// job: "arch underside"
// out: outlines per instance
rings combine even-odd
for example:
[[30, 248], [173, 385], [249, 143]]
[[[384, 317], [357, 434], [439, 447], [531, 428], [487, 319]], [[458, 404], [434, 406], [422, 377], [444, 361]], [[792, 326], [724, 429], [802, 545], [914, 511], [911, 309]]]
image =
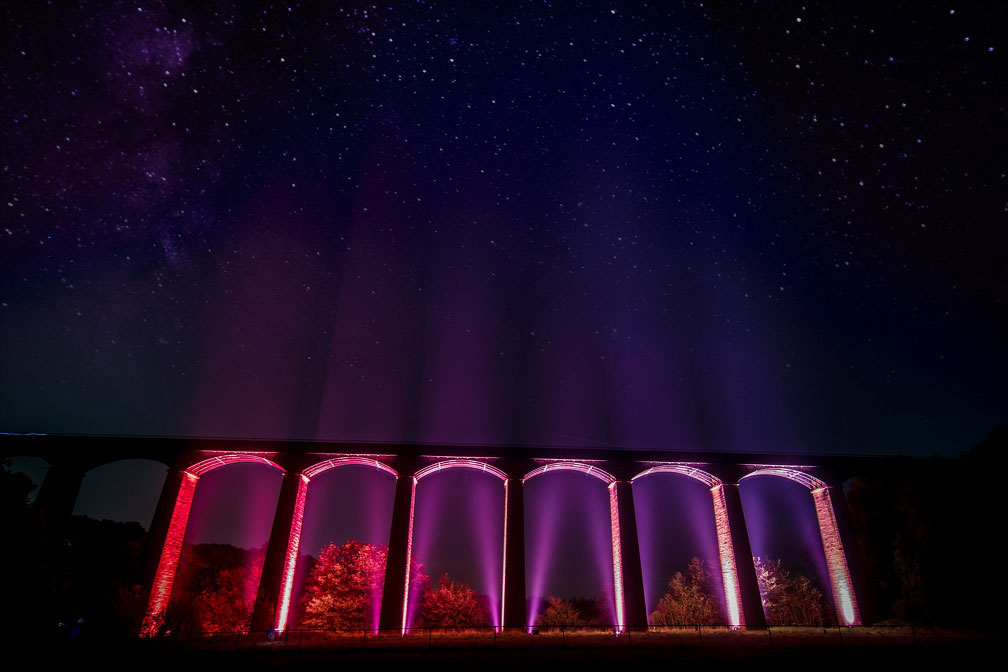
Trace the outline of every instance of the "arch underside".
[[194, 496], [200, 478], [211, 471], [229, 465], [239, 463], [256, 463], [270, 466], [284, 473], [284, 469], [263, 454], [255, 453], [221, 453], [192, 464], [182, 473], [179, 491], [174, 504], [165, 541], [159, 561], [140, 632], [141, 636], [151, 637], [157, 634], [163, 623], [164, 615], [170, 600]]

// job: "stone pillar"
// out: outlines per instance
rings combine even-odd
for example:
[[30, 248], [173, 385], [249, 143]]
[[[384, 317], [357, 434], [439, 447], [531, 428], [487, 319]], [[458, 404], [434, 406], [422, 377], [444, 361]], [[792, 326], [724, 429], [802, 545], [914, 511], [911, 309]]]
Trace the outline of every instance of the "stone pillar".
[[73, 460], [55, 459], [51, 464], [43, 481], [33, 505], [34, 510], [38, 513], [48, 535], [54, 540], [60, 538], [66, 533], [86, 471], [83, 465]]
[[841, 486], [834, 486], [829, 489], [839, 536], [844, 547], [853, 588], [859, 607], [862, 624], [867, 625], [874, 622], [875, 614], [875, 595], [865, 579], [865, 570], [860, 546], [856, 537], [855, 528], [847, 503], [845, 494]]
[[632, 483], [628, 480], [619, 480], [610, 485], [610, 491], [614, 493], [618, 512], [618, 525], [613, 526], [614, 544], [619, 543], [620, 575], [622, 586], [616, 585], [617, 591], [622, 590], [623, 598], [623, 627], [634, 629], [646, 629], [648, 624], [637, 528], [632, 488]]
[[411, 536], [415, 488], [414, 474], [416, 470], [416, 460], [412, 457], [400, 459], [397, 465], [398, 476], [396, 484], [386, 566], [379, 625], [381, 630], [402, 632], [405, 625], [405, 612], [407, 593], [406, 580], [412, 541]]
[[145, 541], [142, 562], [142, 584], [144, 595], [149, 595], [153, 584], [170, 525], [173, 511], [183, 483], [185, 467], [176, 466], [169, 468]]
[[513, 461], [507, 468], [508, 479], [506, 487], [505, 526], [504, 581], [503, 592], [504, 610], [502, 626], [509, 630], [523, 629], [527, 626], [528, 614], [525, 577], [524, 497], [523, 475], [527, 472], [525, 463], [521, 461]]
[[308, 466], [303, 459], [296, 457], [289, 460], [286, 466], [262, 569], [251, 625], [253, 630], [270, 630], [277, 626], [276, 619], [282, 599], [281, 591], [289, 546], [293, 546], [295, 554], [299, 543], [304, 504], [307, 489], [301, 475], [302, 469]]
[[[844, 625], [853, 626], [862, 624], [858, 602], [854, 591], [844, 546], [839, 532], [829, 487], [820, 487], [811, 491], [821, 534], [829, 578], [831, 585], [838, 622]], [[845, 505], [841, 491], [841, 505]]]
[[725, 482], [722, 486], [732, 545], [745, 626], [749, 629], [762, 629], [766, 627], [766, 621], [756, 575], [751, 547], [745, 522], [738, 484]]

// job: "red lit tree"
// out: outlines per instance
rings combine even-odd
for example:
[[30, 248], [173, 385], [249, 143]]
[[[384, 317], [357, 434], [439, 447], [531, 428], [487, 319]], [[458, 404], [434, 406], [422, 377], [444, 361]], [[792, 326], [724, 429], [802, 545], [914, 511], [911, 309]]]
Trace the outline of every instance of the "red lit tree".
[[682, 572], [676, 572], [668, 584], [668, 592], [660, 599], [655, 611], [650, 614], [649, 621], [651, 625], [660, 626], [685, 625], [705, 625], [722, 624], [724, 620], [718, 604], [714, 598], [710, 572], [703, 561], [697, 557], [692, 557], [685, 576]]
[[[351, 540], [340, 546], [331, 543], [323, 549], [318, 560], [311, 569], [307, 580], [303, 602], [303, 614], [299, 624], [303, 627], [334, 630], [347, 629], [359, 629], [373, 626], [380, 606], [385, 576], [387, 546], [367, 544]], [[420, 562], [412, 561], [411, 580], [413, 585], [425, 588], [428, 582]]]
[[210, 583], [195, 598], [192, 609], [196, 629], [202, 633], [248, 631], [261, 571], [261, 565], [257, 564], [253, 566], [242, 566], [223, 569], [212, 576]]
[[490, 626], [490, 616], [486, 600], [477, 595], [470, 586], [456, 581], [446, 574], [441, 579], [438, 588], [426, 590], [421, 612], [425, 626], [435, 627]]

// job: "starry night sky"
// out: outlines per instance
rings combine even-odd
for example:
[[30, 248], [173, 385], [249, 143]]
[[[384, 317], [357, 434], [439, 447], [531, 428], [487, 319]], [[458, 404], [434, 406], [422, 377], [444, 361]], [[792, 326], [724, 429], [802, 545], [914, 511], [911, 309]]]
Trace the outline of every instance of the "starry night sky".
[[1005, 8], [918, 3], [823, 7], [762, 3], [652, 3], [436, 2], [279, 4], [246, 2], [104, 3], [4, 2], [2, 17], [2, 207], [0, 285], [0, 431], [20, 431], [498, 443], [754, 451], [948, 453], [967, 448], [1005, 419], [1008, 406], [1005, 119]]

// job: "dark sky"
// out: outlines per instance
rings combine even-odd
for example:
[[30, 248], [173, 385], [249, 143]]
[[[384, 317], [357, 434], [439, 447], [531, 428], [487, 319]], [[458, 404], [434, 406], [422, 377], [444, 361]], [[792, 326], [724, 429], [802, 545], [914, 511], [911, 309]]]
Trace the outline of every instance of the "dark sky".
[[780, 3], [316, 3], [7, 3], [0, 10], [1, 104], [0, 431], [23, 431], [631, 446], [679, 449], [924, 453], [960, 451], [1006, 420], [1006, 233], [1004, 8], [998, 4], [844, 3], [827, 8]]

